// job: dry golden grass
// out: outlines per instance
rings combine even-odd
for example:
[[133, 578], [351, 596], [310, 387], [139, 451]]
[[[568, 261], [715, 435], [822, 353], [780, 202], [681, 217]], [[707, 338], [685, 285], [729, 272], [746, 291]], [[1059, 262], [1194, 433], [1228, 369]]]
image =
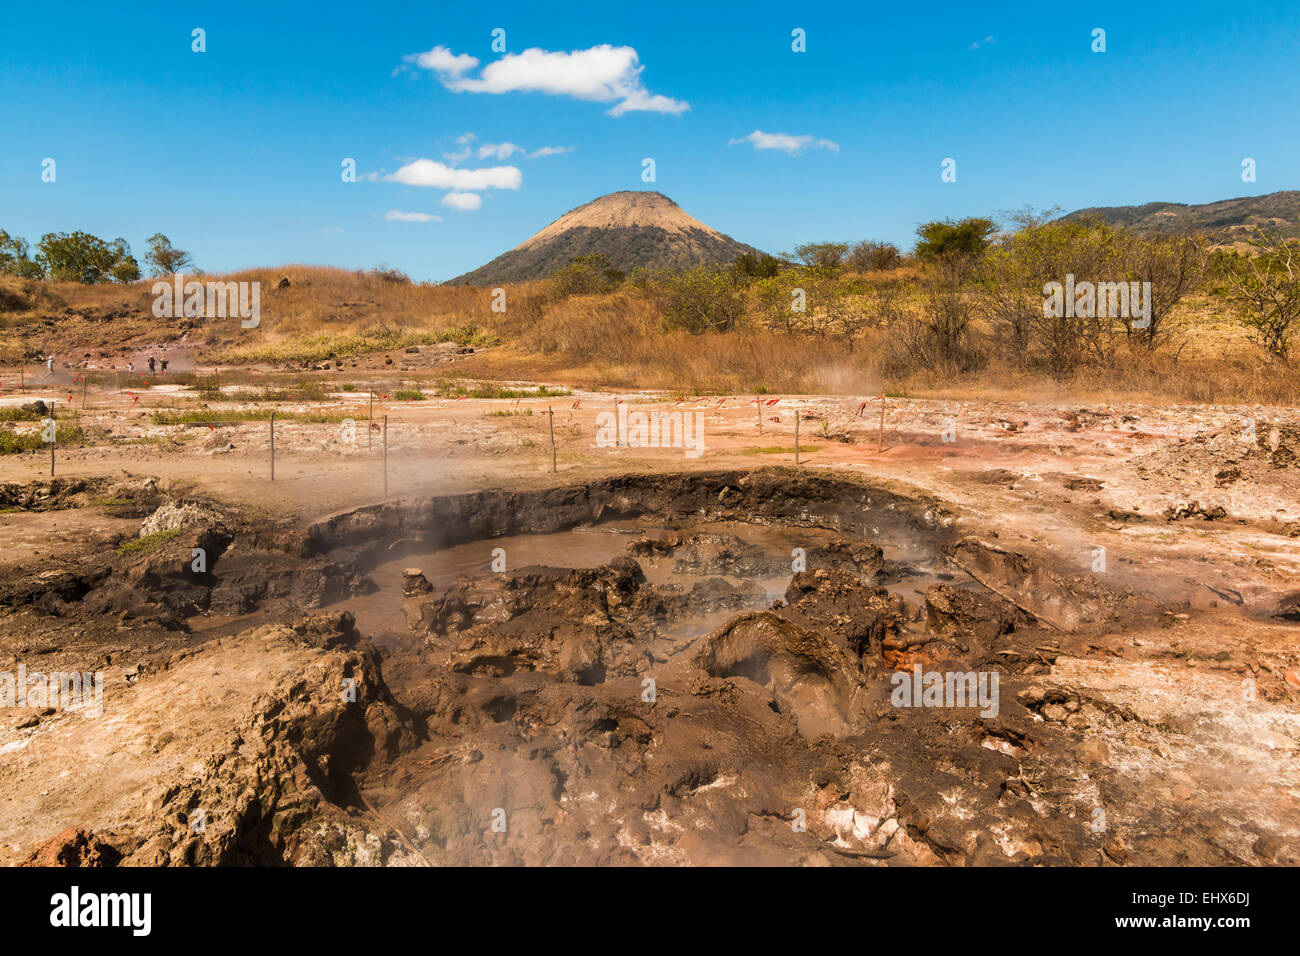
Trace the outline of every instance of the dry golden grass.
[[[890, 328], [866, 329], [850, 341], [765, 328], [752, 316], [731, 332], [695, 334], [666, 328], [651, 302], [631, 291], [563, 299], [552, 296], [545, 281], [504, 286], [506, 312], [494, 312], [492, 289], [394, 282], [373, 274], [300, 264], [202, 278], [261, 283], [261, 326], [247, 331], [232, 321], [207, 321], [197, 326], [209, 356], [232, 362], [298, 363], [319, 357], [442, 340], [502, 345], [465, 362], [463, 374], [620, 388], [653, 388], [688, 394], [794, 393], [935, 395], [1088, 400], [1118, 399], [1186, 402], [1294, 404], [1300, 397], [1300, 373], [1265, 357], [1214, 296], [1190, 296], [1171, 319], [1169, 345], [1155, 352], [1122, 349], [1107, 368], [1085, 368], [1064, 379], [1024, 370], [997, 354], [977, 372], [955, 377], [928, 372], [881, 374], [898, 335]], [[152, 322], [153, 279], [126, 286], [83, 286], [73, 283], [37, 283], [25, 293], [33, 300], [27, 311], [0, 310], [0, 362], [23, 349], [25, 325], [65, 307], [97, 313], [130, 310], [139, 313], [122, 326]], [[913, 268], [855, 278], [867, 282], [906, 282], [917, 277]]]

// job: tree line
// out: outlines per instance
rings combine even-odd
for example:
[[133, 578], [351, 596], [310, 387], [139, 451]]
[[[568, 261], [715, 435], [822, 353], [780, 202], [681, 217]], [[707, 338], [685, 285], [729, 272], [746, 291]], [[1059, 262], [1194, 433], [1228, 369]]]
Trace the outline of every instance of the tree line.
[[[983, 216], [919, 224], [910, 255], [888, 242], [810, 242], [780, 256], [748, 251], [726, 266], [704, 266], [682, 271], [616, 270], [599, 254], [578, 257], [551, 277], [550, 295], [560, 298], [621, 290], [650, 297], [668, 326], [696, 333], [729, 330], [747, 322], [796, 334], [837, 338], [851, 349], [867, 330], [890, 331], [887, 366], [900, 373], [922, 369], [956, 374], [978, 370], [995, 357], [1062, 377], [1083, 366], [1108, 366], [1121, 355], [1179, 348], [1187, 330], [1173, 328], [1170, 315], [1189, 294], [1204, 293], [1241, 324], [1269, 357], [1289, 363], [1300, 326], [1300, 241], [1258, 231], [1238, 247], [1217, 243], [1212, 237], [1188, 234], [1142, 235], [1096, 218], [1062, 219], [1029, 210], [1011, 214], [1003, 227]], [[1150, 283], [1150, 315], [1139, 322], [1111, 314], [1051, 314], [1044, 306], [1046, 284], [1064, 281], [1068, 274], [1092, 283]]]
[[[43, 235], [34, 252], [27, 240], [0, 229], [0, 274], [38, 280], [73, 281], [89, 284], [134, 282], [141, 278], [141, 268], [127, 241], [120, 237], [108, 241], [85, 232], [54, 232]], [[175, 274], [193, 266], [189, 252], [175, 248], [165, 234], [156, 233], [147, 240], [149, 249], [144, 258], [154, 276], [163, 276]]]

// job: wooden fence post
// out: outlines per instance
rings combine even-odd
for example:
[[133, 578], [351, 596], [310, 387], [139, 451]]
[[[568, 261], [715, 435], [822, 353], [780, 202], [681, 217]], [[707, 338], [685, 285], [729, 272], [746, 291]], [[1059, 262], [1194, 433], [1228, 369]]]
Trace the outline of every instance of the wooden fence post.
[[882, 392], [881, 401], [881, 406], [878, 441], [878, 453], [883, 453], [883, 434], [885, 418], [885, 397]]
[[554, 432], [553, 413], [552, 407], [548, 405], [548, 416], [550, 432], [550, 439], [552, 450], [552, 473], [557, 473], [557, 456]]

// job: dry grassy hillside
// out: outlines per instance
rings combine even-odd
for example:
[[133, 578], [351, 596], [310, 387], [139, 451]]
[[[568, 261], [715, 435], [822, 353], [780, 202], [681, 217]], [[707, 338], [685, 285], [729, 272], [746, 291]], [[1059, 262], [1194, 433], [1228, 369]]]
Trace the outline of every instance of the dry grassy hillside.
[[[261, 325], [245, 331], [235, 319], [158, 319], [152, 315], [152, 279], [129, 285], [89, 285], [0, 279], [0, 363], [10, 366], [51, 354], [90, 354], [98, 368], [112, 368], [116, 357], [163, 342], [193, 346], [197, 360], [207, 364], [291, 367], [445, 341], [487, 348], [463, 365], [467, 373], [486, 378], [525, 378], [619, 388], [646, 387], [689, 393], [890, 393], [1043, 397], [1140, 398], [1203, 402], [1289, 404], [1300, 400], [1300, 382], [1294, 370], [1266, 359], [1213, 297], [1203, 293], [1186, 298], [1175, 311], [1166, 347], [1124, 351], [1108, 365], [1083, 367], [1064, 377], [1027, 372], [1003, 355], [991, 354], [979, 369], [959, 373], [900, 369], [895, 359], [909, 311], [922, 306], [915, 268], [847, 277], [841, 308], [863, 317], [850, 334], [787, 328], [751, 292], [739, 321], [728, 331], [695, 333], [667, 327], [654, 297], [631, 285], [603, 294], [563, 297], [545, 280], [504, 286], [506, 310], [493, 312], [493, 290], [459, 286], [418, 285], [377, 274], [293, 264], [205, 279], [261, 283]], [[889, 317], [875, 316], [883, 296], [890, 300]]]

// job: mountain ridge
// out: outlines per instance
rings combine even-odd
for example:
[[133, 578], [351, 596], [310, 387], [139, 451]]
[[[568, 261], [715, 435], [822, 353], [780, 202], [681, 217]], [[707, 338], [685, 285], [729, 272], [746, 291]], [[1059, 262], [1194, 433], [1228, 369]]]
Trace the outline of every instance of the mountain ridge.
[[1256, 196], [1244, 196], [1200, 204], [1154, 202], [1138, 205], [1084, 208], [1067, 214], [1061, 220], [1072, 220], [1094, 216], [1114, 226], [1122, 226], [1140, 233], [1180, 233], [1195, 232], [1208, 233], [1226, 242], [1242, 241], [1251, 237], [1256, 228], [1274, 231], [1288, 238], [1300, 238], [1300, 190], [1285, 190]]

